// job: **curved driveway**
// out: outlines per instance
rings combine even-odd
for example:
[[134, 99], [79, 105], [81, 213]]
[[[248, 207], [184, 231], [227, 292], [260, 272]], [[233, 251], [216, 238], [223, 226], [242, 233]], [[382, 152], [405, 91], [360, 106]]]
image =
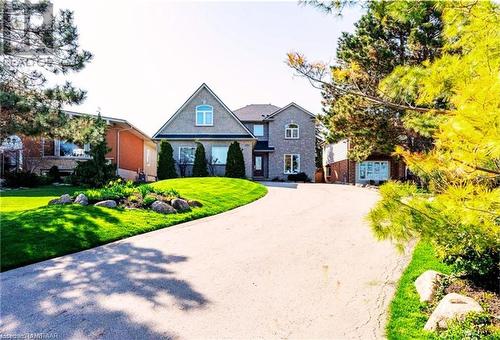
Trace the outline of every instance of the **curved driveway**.
[[100, 247], [6, 272], [1, 275], [1, 334], [39, 333], [60, 338], [156, 339], [161, 338], [290, 339], [369, 339], [382, 337], [387, 307], [394, 290], [394, 286], [406, 262], [406, 257], [397, 253], [391, 244], [375, 240], [363, 218], [377, 199], [376, 191], [350, 186], [319, 184], [300, 184], [295, 187], [269, 187], [269, 194], [254, 203], [225, 213], [126, 239]]

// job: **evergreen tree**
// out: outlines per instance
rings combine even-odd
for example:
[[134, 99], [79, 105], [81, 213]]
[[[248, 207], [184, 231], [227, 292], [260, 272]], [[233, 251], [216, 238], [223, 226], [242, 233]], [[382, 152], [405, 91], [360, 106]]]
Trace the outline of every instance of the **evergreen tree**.
[[204, 177], [208, 176], [207, 163], [204, 146], [200, 143], [197, 143], [197, 147], [195, 153], [195, 158], [192, 173], [193, 177]]
[[[116, 178], [116, 165], [108, 162], [105, 156], [111, 150], [107, 145], [104, 136], [102, 136], [100, 141], [93, 144], [91, 144], [89, 154], [91, 158], [86, 161], [78, 161], [75, 169], [71, 177], [73, 183], [75, 184], [93, 187], [101, 187], [108, 183], [112, 179]], [[104, 120], [99, 116], [95, 123], [98, 127], [106, 124]]]
[[225, 174], [226, 177], [237, 178], [245, 178], [245, 166], [243, 154], [239, 143], [235, 140], [229, 147], [227, 155]]
[[[91, 53], [80, 48], [78, 40], [78, 33], [71, 11], [63, 10], [52, 15], [52, 6], [48, 0], [35, 3], [22, 1], [0, 1], [0, 11], [2, 15], [2, 38], [0, 42], [0, 102], [1, 111], [0, 120], [0, 141], [11, 134], [20, 134], [28, 136], [45, 136], [51, 138], [58, 138], [97, 143], [98, 139], [91, 140], [88, 136], [82, 136], [81, 127], [95, 121], [76, 116], [70, 119], [61, 109], [63, 105], [79, 104], [85, 97], [85, 91], [73, 87], [70, 82], [55, 84], [49, 81], [54, 75], [80, 71], [92, 58]], [[70, 123], [81, 120], [83, 123]], [[42, 23], [37, 19], [41, 17], [43, 17]], [[24, 23], [21, 29], [19, 22]]]
[[177, 173], [175, 167], [175, 161], [173, 157], [173, 149], [170, 143], [164, 140], [162, 140], [160, 144], [160, 150], [158, 158], [157, 171], [157, 175], [159, 180], [167, 179], [172, 178], [177, 178]]

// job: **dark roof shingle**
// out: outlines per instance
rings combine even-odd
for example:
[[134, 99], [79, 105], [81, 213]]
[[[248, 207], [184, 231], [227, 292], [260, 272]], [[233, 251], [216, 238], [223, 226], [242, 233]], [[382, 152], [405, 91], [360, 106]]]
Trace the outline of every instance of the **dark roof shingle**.
[[279, 109], [280, 108], [276, 106], [271, 104], [251, 104], [233, 111], [233, 113], [242, 121], [262, 121], [267, 116]]

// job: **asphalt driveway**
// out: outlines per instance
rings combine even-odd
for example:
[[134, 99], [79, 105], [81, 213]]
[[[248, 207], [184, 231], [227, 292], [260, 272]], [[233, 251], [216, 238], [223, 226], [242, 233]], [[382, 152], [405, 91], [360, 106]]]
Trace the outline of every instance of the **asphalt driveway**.
[[382, 337], [387, 307], [407, 258], [397, 253], [390, 243], [376, 241], [363, 218], [377, 199], [376, 191], [349, 186], [318, 184], [301, 184], [283, 187], [270, 186], [268, 196], [249, 205], [218, 215], [133, 237], [104, 246], [9, 271], [1, 274], [1, 315], [0, 334], [40, 334], [45, 337], [70, 338], [155, 339], [162, 338], [222, 338], [229, 339], [282, 338], [369, 339]]

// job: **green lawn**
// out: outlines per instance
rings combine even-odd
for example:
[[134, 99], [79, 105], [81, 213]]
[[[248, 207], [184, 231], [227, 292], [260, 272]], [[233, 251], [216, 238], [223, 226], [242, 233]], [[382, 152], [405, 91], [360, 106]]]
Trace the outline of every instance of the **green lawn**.
[[432, 339], [432, 334], [422, 330], [427, 320], [427, 317], [421, 310], [425, 305], [419, 302], [419, 297], [414, 285], [415, 281], [420, 274], [430, 269], [442, 272], [446, 274], [450, 274], [450, 268], [436, 258], [433, 247], [427, 243], [421, 241], [415, 248], [411, 262], [403, 274], [399, 282], [395, 296], [390, 306], [389, 321], [386, 330], [388, 339], [400, 340], [409, 339]]
[[58, 206], [45, 206], [49, 200], [64, 193], [71, 193], [78, 188], [47, 187], [38, 189], [22, 189], [3, 192], [0, 198], [1, 266], [2, 271], [100, 245], [116, 240], [195, 219], [220, 213], [251, 202], [267, 194], [267, 189], [260, 184], [246, 180], [212, 177], [210, 178], [187, 178], [162, 181], [152, 184], [158, 187], [175, 189], [185, 198], [198, 200], [203, 203], [203, 207], [194, 209], [189, 212], [170, 215], [164, 215], [144, 210], [109, 209], [100, 207], [72, 205]]

